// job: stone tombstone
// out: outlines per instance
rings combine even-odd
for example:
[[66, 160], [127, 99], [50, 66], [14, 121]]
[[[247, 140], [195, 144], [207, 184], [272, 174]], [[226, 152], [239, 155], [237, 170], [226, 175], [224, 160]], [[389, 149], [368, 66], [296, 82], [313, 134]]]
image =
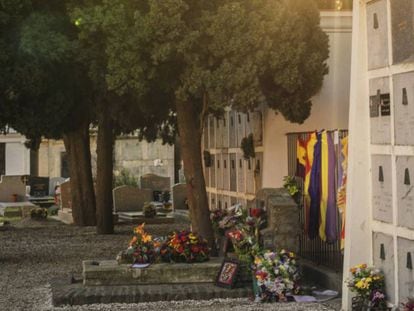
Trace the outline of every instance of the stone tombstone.
[[215, 186], [216, 188], [216, 155], [211, 154], [211, 163], [212, 163], [210, 167], [210, 187], [214, 188]]
[[231, 153], [230, 156], [230, 191], [235, 192], [237, 192], [237, 166], [236, 155], [235, 153]]
[[246, 137], [245, 132], [245, 128], [246, 116], [244, 113], [238, 112], [237, 111], [236, 118], [237, 137], [237, 147], [241, 147], [241, 142], [244, 137]]
[[57, 185], [61, 185], [64, 181], [65, 183], [66, 178], [60, 177], [52, 177], [54, 178], [50, 178], [49, 183], [49, 196], [54, 196], [55, 194], [55, 189]]
[[246, 162], [244, 159], [242, 154], [240, 153], [239, 152], [236, 156], [237, 164], [236, 162], [237, 168], [237, 191], [241, 193], [244, 193], [246, 189], [245, 188], [245, 166]]
[[229, 112], [229, 147], [232, 148], [236, 148], [237, 146], [237, 125], [238, 127], [237, 120], [237, 113], [233, 110]]
[[414, 241], [402, 238], [398, 238], [397, 242], [398, 244], [398, 271], [399, 293], [399, 301], [406, 301], [407, 297], [414, 297], [414, 271], [413, 267], [414, 253]]
[[394, 89], [393, 94], [394, 119], [395, 133], [395, 143], [398, 145], [414, 145], [414, 72], [410, 72], [393, 76]]
[[256, 111], [252, 113], [253, 123], [252, 130], [253, 128], [254, 145], [257, 146], [262, 146], [263, 144], [263, 116], [261, 111]]
[[385, 277], [386, 292], [389, 301], [395, 302], [395, 298], [394, 265], [394, 252], [393, 237], [379, 232], [373, 232], [373, 265], [384, 273]]
[[26, 186], [22, 180], [22, 176], [12, 176], [2, 175], [0, 182], [0, 202], [13, 202], [15, 198], [18, 202], [26, 201]]
[[398, 218], [398, 225], [412, 229], [414, 229], [414, 190], [413, 192], [414, 184], [414, 157], [403, 156], [399, 156], [396, 160], [397, 181], [397, 196]]
[[61, 201], [60, 199], [62, 209], [70, 209], [72, 208], [72, 204], [71, 189], [70, 180], [64, 182], [60, 184], [61, 194]]
[[113, 189], [113, 198], [114, 212], [133, 212], [142, 211], [145, 202], [151, 202], [153, 199], [153, 193], [151, 189], [141, 189], [137, 187], [123, 185]]
[[255, 178], [254, 174], [255, 166], [255, 158], [251, 158], [247, 160], [245, 160], [245, 166], [247, 166], [246, 173], [246, 180], [245, 178], [246, 184], [246, 192], [250, 194], [254, 194], [255, 192]]
[[388, 66], [389, 62], [388, 47], [388, 33], [387, 10], [387, 0], [380, 0], [367, 3], [366, 14], [367, 14], [366, 19], [367, 23], [368, 67], [369, 70], [381, 68]]
[[372, 195], [373, 217], [375, 220], [384, 221], [382, 222], [393, 223], [392, 193], [392, 185], [391, 156], [385, 155], [372, 155], [372, 161], [371, 159], [372, 167]]
[[391, 144], [391, 115], [390, 92], [389, 78], [376, 78], [369, 81], [369, 96], [370, 113], [371, 135], [371, 144]]
[[176, 210], [187, 210], [188, 208], [187, 203], [186, 205], [187, 195], [187, 185], [183, 183], [179, 183], [181, 184], [175, 184], [172, 188], [172, 192], [173, 208]]
[[410, 61], [414, 60], [414, 0], [395, 0], [391, 2], [391, 11], [392, 33], [392, 39], [393, 61], [394, 64]]
[[49, 177], [48, 177], [29, 176], [28, 183], [30, 187], [30, 195], [35, 197], [39, 197], [48, 196], [49, 194]]
[[141, 182], [141, 189], [150, 189], [153, 191], [171, 191], [171, 181], [170, 177], [164, 177], [153, 174], [148, 174], [141, 176], [140, 180]]
[[283, 248], [290, 251], [296, 252], [298, 251], [301, 228], [299, 220], [300, 214], [300, 210], [297, 205], [291, 197], [286, 189], [282, 188], [274, 189], [266, 188], [259, 191], [256, 195], [255, 203], [254, 201], [252, 206], [264, 206], [267, 214], [268, 226], [261, 232], [263, 236], [265, 247], [275, 248], [276, 247], [279, 249]]

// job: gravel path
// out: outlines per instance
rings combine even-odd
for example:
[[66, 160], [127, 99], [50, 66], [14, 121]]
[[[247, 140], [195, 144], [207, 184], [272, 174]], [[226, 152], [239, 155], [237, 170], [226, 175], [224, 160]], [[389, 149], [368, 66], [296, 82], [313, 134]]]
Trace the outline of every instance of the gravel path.
[[[96, 305], [54, 308], [51, 303], [50, 279], [57, 277], [69, 277], [70, 273], [81, 274], [81, 260], [95, 259], [102, 260], [115, 258], [116, 254], [126, 246], [131, 236], [132, 225], [116, 226], [116, 234], [104, 236], [95, 235], [94, 228], [78, 228], [51, 221], [41, 223], [28, 220], [24, 220], [15, 226], [5, 231], [0, 231], [0, 311], [17, 310], [52, 311], [75, 310], [79, 311], [90, 310], [108, 311], [117, 310], [125, 311], [140, 310], [179, 310], [183, 311], [192, 310], [318, 310], [339, 310], [339, 301], [334, 301], [329, 304], [255, 304], [245, 299], [201, 301], [167, 302], [132, 304], [116, 304]], [[185, 228], [187, 224], [182, 223], [173, 225], [146, 225], [147, 230], [153, 235], [165, 235], [173, 228]]]

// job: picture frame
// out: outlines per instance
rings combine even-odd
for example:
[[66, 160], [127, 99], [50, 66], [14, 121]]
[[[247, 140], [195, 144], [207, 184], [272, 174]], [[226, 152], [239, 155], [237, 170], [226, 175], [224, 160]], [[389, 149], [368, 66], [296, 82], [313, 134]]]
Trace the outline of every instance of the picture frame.
[[238, 260], [227, 258], [226, 257], [223, 261], [217, 276], [216, 279], [216, 286], [217, 286], [230, 289], [234, 288], [235, 285], [237, 280], [237, 276], [240, 264]]

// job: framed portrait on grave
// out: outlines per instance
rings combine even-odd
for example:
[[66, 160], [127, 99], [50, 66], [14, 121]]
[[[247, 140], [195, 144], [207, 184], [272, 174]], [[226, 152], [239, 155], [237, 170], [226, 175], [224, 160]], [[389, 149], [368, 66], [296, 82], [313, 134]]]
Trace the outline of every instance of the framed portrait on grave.
[[225, 258], [222, 263], [221, 267], [218, 273], [216, 280], [216, 286], [232, 289], [235, 285], [239, 268], [239, 263], [237, 260], [233, 259]]

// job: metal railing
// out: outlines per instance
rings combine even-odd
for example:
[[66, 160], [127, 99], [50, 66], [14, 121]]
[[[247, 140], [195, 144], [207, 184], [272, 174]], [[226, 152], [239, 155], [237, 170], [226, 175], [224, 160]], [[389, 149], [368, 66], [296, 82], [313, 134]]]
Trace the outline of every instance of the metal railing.
[[[322, 240], [318, 237], [310, 240], [305, 231], [305, 211], [302, 203], [300, 208], [300, 224], [303, 229], [299, 241], [299, 255], [304, 258], [310, 260], [318, 265], [323, 265], [338, 271], [342, 271], [343, 261], [343, 256], [340, 245], [341, 218], [338, 210], [338, 216], [337, 231], [338, 240], [332, 243], [328, 243]], [[287, 133], [288, 149], [288, 174], [293, 177], [296, 173], [296, 151], [297, 147], [296, 143], [298, 138], [307, 139], [312, 132], [303, 132], [299, 133]], [[342, 138], [348, 135], [348, 130], [339, 130], [339, 138]], [[297, 177], [298, 184], [302, 190], [303, 188], [303, 182], [302, 178]], [[339, 164], [337, 160], [336, 163], [335, 177], [337, 177]], [[340, 146], [336, 144], [336, 153], [339, 154], [340, 150], [339, 151]], [[333, 135], [333, 131], [328, 131], [329, 135]]]

